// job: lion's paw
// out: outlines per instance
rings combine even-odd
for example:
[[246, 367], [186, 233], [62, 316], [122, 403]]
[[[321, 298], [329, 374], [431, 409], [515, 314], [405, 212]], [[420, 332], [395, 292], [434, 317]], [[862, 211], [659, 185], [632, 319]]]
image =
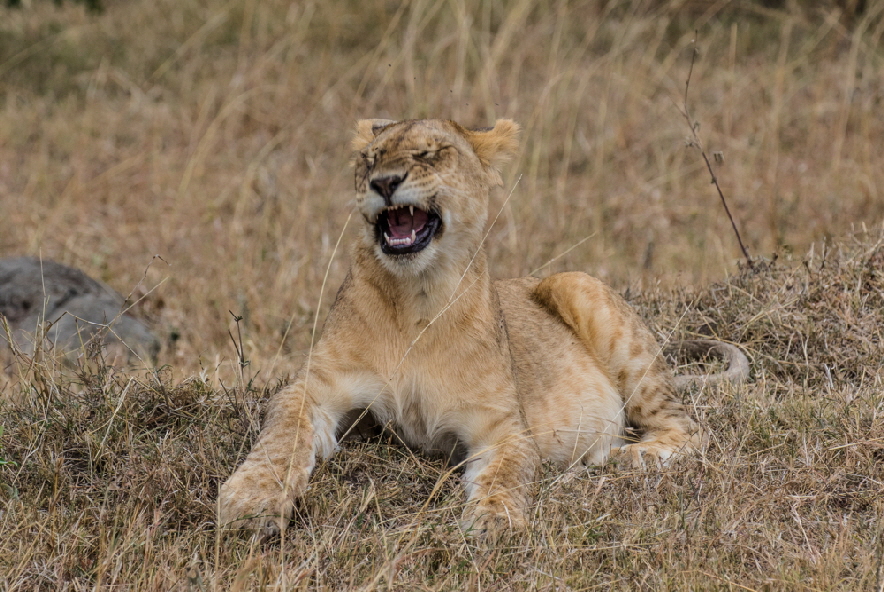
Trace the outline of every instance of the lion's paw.
[[291, 486], [286, 487], [268, 471], [239, 469], [219, 489], [219, 506], [218, 525], [226, 529], [243, 529], [257, 534], [264, 538], [276, 536], [285, 529], [294, 512], [295, 500], [306, 486], [306, 478], [297, 480]]
[[662, 445], [653, 441], [649, 442], [641, 442], [630, 444], [617, 448], [611, 449], [611, 459], [625, 458], [634, 467], [641, 468], [650, 464], [659, 467], [668, 466], [673, 459], [675, 452], [671, 446]]
[[466, 535], [473, 537], [480, 537], [492, 540], [499, 540], [504, 534], [514, 531], [524, 530], [527, 524], [525, 517], [521, 511], [517, 511], [499, 503], [477, 504], [465, 517], [460, 523]]

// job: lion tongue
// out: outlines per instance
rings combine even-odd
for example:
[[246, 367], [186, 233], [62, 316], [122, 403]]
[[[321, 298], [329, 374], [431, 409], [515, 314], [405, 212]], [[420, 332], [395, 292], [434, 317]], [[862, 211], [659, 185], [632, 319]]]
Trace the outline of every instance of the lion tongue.
[[428, 220], [428, 216], [426, 212], [416, 208], [412, 209], [407, 207], [399, 207], [388, 212], [388, 222], [392, 238], [398, 239], [411, 237], [413, 232], [418, 232], [425, 226]]

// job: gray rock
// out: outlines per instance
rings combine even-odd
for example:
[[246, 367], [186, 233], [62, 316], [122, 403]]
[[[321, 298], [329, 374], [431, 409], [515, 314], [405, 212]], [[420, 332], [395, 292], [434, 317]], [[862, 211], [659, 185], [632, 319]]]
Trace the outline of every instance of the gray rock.
[[[143, 322], [127, 314], [120, 314], [124, 305], [124, 298], [110, 287], [91, 278], [81, 271], [55, 262], [28, 257], [0, 259], [0, 315], [7, 319], [15, 344], [30, 354], [35, 350], [35, 336], [41, 333], [41, 322], [51, 323], [43, 338], [53, 345], [56, 352], [61, 352], [71, 359], [82, 353], [84, 344], [92, 340], [100, 341], [108, 360], [119, 362], [129, 360], [133, 352], [146, 362], [155, 360], [161, 343]], [[7, 343], [7, 335], [0, 328], [0, 342]]]

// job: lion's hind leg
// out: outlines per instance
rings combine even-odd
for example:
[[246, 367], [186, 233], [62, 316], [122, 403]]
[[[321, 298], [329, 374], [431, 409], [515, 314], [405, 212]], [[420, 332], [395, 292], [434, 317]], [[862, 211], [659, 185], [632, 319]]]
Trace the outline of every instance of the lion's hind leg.
[[631, 372], [636, 378], [627, 382], [627, 389], [623, 392], [628, 424], [639, 430], [639, 441], [621, 447], [616, 453], [627, 455], [634, 465], [641, 465], [647, 460], [666, 466], [675, 454], [696, 448], [701, 442], [701, 429], [688, 414], [675, 387], [671, 373], [665, 363], [657, 356], [646, 355], [629, 365], [627, 373]]
[[672, 376], [653, 335], [633, 309], [614, 291], [597, 279], [579, 272], [555, 274], [541, 281], [535, 289], [535, 300], [557, 315], [575, 332], [591, 353], [604, 367], [620, 394], [627, 424], [639, 430], [640, 440], [619, 448], [619, 453], [627, 454], [637, 465], [651, 459], [658, 463], [667, 463], [676, 452], [695, 447], [700, 441], [700, 428], [688, 415], [676, 390]]

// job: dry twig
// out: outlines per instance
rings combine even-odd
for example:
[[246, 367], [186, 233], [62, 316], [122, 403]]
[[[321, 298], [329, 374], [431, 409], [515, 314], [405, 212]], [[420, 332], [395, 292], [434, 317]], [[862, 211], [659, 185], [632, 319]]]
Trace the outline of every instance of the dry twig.
[[738, 243], [749, 267], [753, 268], [753, 261], [741, 238], [738, 228], [728, 206], [724, 195], [712, 166], [697, 132], [700, 124], [690, 116], [688, 108], [688, 92], [695, 62], [699, 51], [696, 45], [697, 31], [692, 41], [690, 69], [686, 80], [682, 106], [679, 110], [687, 122], [691, 131], [691, 138], [687, 145], [698, 149], [711, 176], [711, 183], [715, 185], [725, 211], [730, 221]]

